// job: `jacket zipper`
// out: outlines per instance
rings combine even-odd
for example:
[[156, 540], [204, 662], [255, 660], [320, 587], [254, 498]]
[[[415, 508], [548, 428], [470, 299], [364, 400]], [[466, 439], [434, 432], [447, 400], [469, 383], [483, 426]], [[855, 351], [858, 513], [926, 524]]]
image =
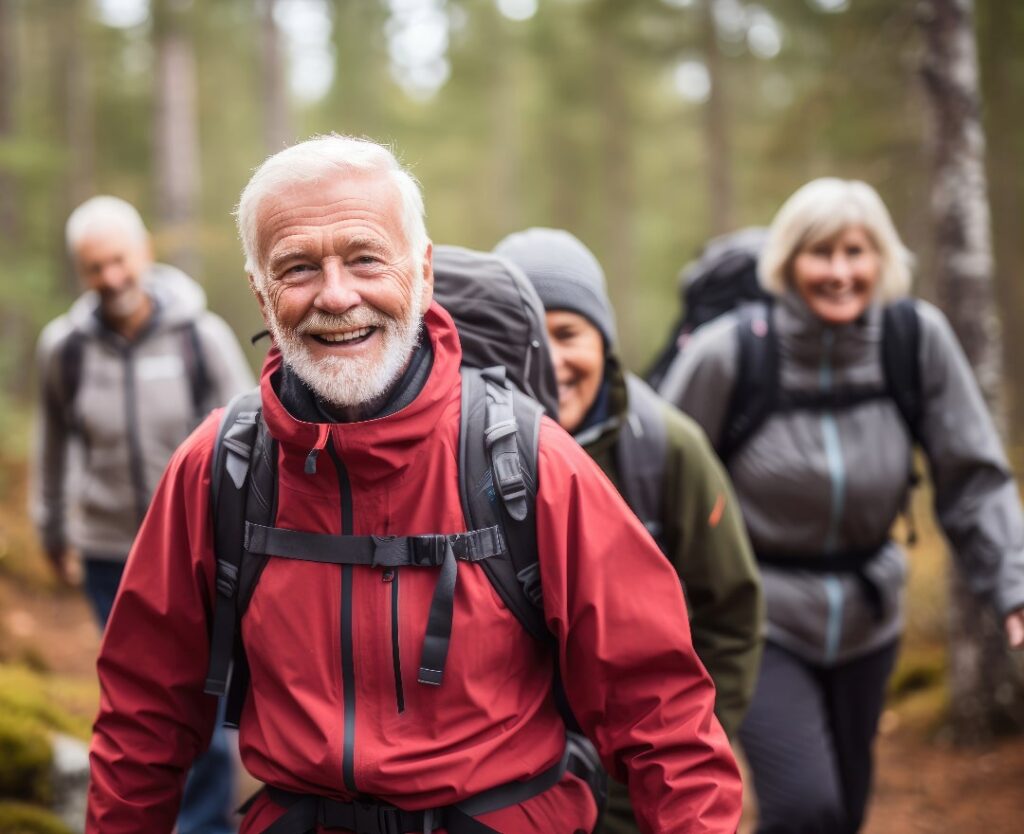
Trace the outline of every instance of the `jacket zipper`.
[[405, 710], [404, 691], [401, 670], [399, 638], [399, 573], [398, 568], [392, 568], [385, 571], [382, 575], [382, 581], [391, 584], [391, 633], [393, 672], [395, 683], [396, 704], [398, 713], [401, 714]]
[[[845, 506], [846, 472], [835, 414], [830, 408], [821, 414], [822, 435], [828, 464], [832, 494], [829, 525], [824, 548], [825, 559], [837, 550], [840, 525]], [[843, 582], [838, 576], [830, 574], [823, 577], [828, 607], [828, 619], [825, 641], [825, 663], [832, 664], [838, 654], [842, 639], [842, 630], [845, 601]], [[823, 335], [823, 349], [819, 380], [819, 389], [828, 393], [833, 388], [832, 352], [834, 344], [834, 333], [827, 329]]]
[[145, 517], [148, 505], [148, 498], [144, 473], [136, 401], [135, 365], [133, 347], [129, 346], [121, 350], [124, 363], [124, 383], [125, 415], [128, 444], [130, 474], [134, 490], [135, 506], [139, 527]]
[[[358, 793], [354, 773], [355, 731], [355, 695], [352, 612], [353, 604], [353, 565], [342, 565], [341, 614], [341, 656], [344, 706], [342, 775], [345, 786], [351, 793]], [[342, 534], [350, 534], [353, 529], [353, 512], [351, 486], [347, 471], [331, 440], [327, 442], [327, 449], [336, 469], [339, 487]]]

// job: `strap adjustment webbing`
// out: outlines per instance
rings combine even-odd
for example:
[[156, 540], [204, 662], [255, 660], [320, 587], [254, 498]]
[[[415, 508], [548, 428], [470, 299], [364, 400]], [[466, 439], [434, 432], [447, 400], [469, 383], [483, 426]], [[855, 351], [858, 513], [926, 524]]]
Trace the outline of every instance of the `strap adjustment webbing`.
[[323, 534], [284, 529], [246, 522], [245, 529], [245, 548], [249, 553], [322, 563], [392, 568], [397, 567], [436, 567], [444, 565], [447, 549], [451, 550], [455, 560], [474, 562], [505, 554], [507, 550], [500, 528], [496, 526], [454, 534], [430, 534], [410, 536], [366, 536]]
[[493, 384], [487, 386], [487, 418], [484, 436], [486, 447], [490, 455], [492, 472], [496, 488], [509, 515], [516, 521], [523, 521], [528, 514], [527, 487], [522, 471], [517, 438], [517, 424], [513, 407], [513, 395], [505, 380], [504, 368], [489, 368], [482, 372], [483, 378]]

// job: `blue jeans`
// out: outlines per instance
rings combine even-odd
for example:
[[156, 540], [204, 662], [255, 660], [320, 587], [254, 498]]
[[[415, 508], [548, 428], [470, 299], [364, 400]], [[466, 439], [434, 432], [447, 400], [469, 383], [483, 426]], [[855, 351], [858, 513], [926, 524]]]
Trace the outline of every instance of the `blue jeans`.
[[[223, 723], [225, 699], [220, 700], [215, 729], [208, 750], [196, 759], [187, 780], [177, 825], [178, 834], [234, 834], [238, 828], [233, 821], [235, 787], [234, 758]], [[124, 568], [124, 562], [85, 557], [84, 562], [84, 588], [99, 626], [103, 630], [109, 617]]]

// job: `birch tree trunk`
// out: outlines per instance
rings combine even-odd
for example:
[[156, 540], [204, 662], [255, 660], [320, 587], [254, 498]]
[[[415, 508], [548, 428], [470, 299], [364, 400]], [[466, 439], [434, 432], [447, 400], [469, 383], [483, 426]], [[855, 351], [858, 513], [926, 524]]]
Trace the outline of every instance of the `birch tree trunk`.
[[[932, 198], [938, 295], [969, 360], [998, 426], [1005, 437], [1005, 413], [1001, 394], [1002, 376], [1000, 323], [994, 305], [992, 249], [977, 54], [974, 37], [972, 0], [920, 0], [919, 21], [925, 43], [922, 74], [933, 117], [934, 171]], [[1002, 730], [1024, 727], [1021, 663], [1009, 656], [1000, 624], [987, 603], [974, 597], [957, 574], [951, 571], [949, 616], [951, 715], [955, 739], [962, 744], [981, 744]]]
[[154, 0], [152, 9], [156, 50], [156, 93], [154, 134], [156, 183], [156, 206], [162, 249], [168, 261], [195, 276], [200, 268], [197, 222], [196, 218], [199, 193], [199, 152], [196, 62], [188, 25], [188, 15], [193, 0]]

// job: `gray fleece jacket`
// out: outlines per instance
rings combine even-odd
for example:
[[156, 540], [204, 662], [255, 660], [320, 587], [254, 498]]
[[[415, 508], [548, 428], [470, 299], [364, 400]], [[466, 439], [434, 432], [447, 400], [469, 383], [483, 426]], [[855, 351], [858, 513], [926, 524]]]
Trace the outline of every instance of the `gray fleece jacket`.
[[[153, 318], [131, 343], [105, 326], [98, 314], [99, 300], [95, 292], [84, 293], [67, 312], [44, 327], [37, 348], [40, 401], [36, 416], [35, 449], [31, 511], [45, 548], [73, 547], [95, 559], [125, 560], [152, 493], [172, 453], [205, 414], [254, 384], [252, 373], [231, 330], [222, 319], [206, 310], [206, 297], [199, 285], [175, 268], [157, 264], [148, 271], [143, 284], [155, 302]], [[69, 380], [68, 340], [79, 340], [77, 384]], [[194, 385], [198, 368], [205, 374], [206, 385]], [[201, 394], [201, 403], [194, 402], [195, 392]]]
[[[835, 411], [792, 411], [772, 415], [729, 462], [729, 469], [755, 551], [827, 557], [844, 550], [871, 547], [886, 537], [906, 498], [913, 443], [893, 401], [882, 399]], [[920, 359], [924, 405], [922, 434], [935, 491], [935, 512], [971, 588], [990, 598], [1002, 617], [1024, 605], [1024, 522], [1017, 487], [968, 363], [944, 315], [932, 305], [916, 301], [921, 326]], [[865, 568], [883, 594], [883, 616], [875, 615], [856, 578], [849, 574], [821, 574], [762, 566], [768, 639], [817, 664], [838, 664], [878, 648], [897, 637], [902, 628], [906, 557], [901, 547], [889, 540]], [[829, 386], [882, 384], [881, 309], [873, 306], [860, 321], [841, 327], [827, 327], [791, 292], [773, 306], [783, 389], [797, 391], [826, 390]], [[699, 329], [668, 371], [659, 393], [698, 420], [714, 443], [721, 435], [738, 363], [737, 317], [730, 313]]]

